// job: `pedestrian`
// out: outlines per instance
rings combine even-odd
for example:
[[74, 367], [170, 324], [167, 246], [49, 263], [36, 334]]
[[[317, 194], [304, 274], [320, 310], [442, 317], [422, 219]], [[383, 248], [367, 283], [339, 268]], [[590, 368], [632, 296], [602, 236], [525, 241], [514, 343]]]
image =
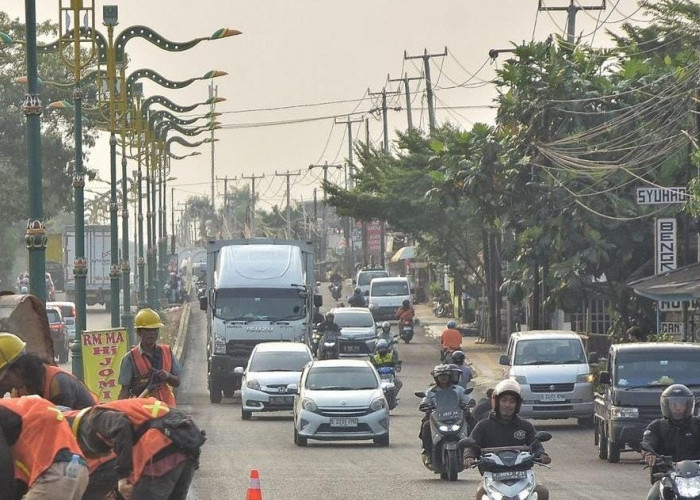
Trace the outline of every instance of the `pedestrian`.
[[157, 312], [149, 308], [144, 308], [137, 313], [134, 322], [140, 340], [139, 344], [131, 349], [122, 359], [119, 378], [121, 388], [119, 399], [141, 396], [147, 388], [147, 395], [153, 396], [173, 407], [177, 406], [172, 388], [180, 386], [179, 376], [182, 371], [182, 367], [168, 345], [157, 343], [160, 329], [164, 326]]
[[67, 499], [80, 500], [88, 484], [89, 475], [85, 460], [80, 448], [59, 408], [49, 401], [38, 396], [25, 396], [17, 398], [8, 398], [0, 399], [0, 486], [0, 499], [23, 498], [27, 500]]
[[149, 397], [113, 401], [79, 411], [72, 411], [65, 414], [81, 448], [89, 459], [95, 459], [115, 453], [113, 465], [104, 463], [105, 467], [113, 467], [113, 483], [104, 480], [108, 475], [102, 477], [102, 491], [92, 487], [88, 498], [97, 500], [115, 488], [127, 500], [182, 500], [186, 498], [193, 475], [198, 466], [199, 451], [206, 438], [187, 414], [155, 398]]
[[70, 373], [59, 367], [50, 364], [35, 354], [26, 351], [26, 343], [14, 334], [8, 333], [0, 333], [0, 396], [10, 391], [14, 396], [39, 395], [55, 404], [73, 409], [81, 409], [95, 404], [97, 399], [82, 382]]

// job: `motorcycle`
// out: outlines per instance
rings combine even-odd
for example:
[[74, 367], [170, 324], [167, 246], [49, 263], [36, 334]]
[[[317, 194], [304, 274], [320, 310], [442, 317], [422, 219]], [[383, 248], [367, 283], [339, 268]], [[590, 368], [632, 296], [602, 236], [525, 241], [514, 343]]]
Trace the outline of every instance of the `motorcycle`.
[[[549, 467], [536, 459], [530, 446], [501, 447], [497, 448], [481, 448], [480, 457], [474, 464], [482, 474], [485, 493], [484, 500], [491, 500], [506, 498], [532, 499], [537, 484], [533, 470], [534, 465]], [[544, 442], [551, 440], [551, 433], [540, 431], [535, 434], [535, 441]], [[466, 438], [460, 443], [464, 446], [478, 446], [472, 438]], [[535, 493], [534, 498], [538, 498]]]
[[400, 364], [395, 369], [391, 367], [385, 366], [378, 368], [377, 371], [381, 380], [380, 384], [389, 408], [389, 410], [393, 410], [398, 405], [397, 390], [396, 391], [395, 376], [396, 372], [400, 370]]
[[333, 359], [339, 359], [339, 339], [340, 333], [332, 332], [326, 332], [322, 337], [319, 345], [317, 357], [322, 360]]
[[204, 280], [198, 280], [196, 283], [196, 292], [198, 300], [199, 300], [206, 295], [206, 281]]
[[312, 328], [311, 343], [310, 347], [314, 356], [318, 356], [319, 344], [322, 338], [323, 334], [319, 332], [317, 327], [315, 325], [313, 329]]
[[338, 283], [332, 283], [329, 285], [329, 289], [331, 292], [332, 296], [335, 301], [340, 300], [342, 291], [342, 284]]
[[[652, 470], [651, 476], [652, 482], [661, 481], [661, 498], [666, 499], [683, 500], [700, 499], [700, 461], [696, 460], [686, 460], [674, 462], [672, 456], [657, 455], [657, 461]], [[645, 443], [641, 443], [641, 448], [650, 453], [656, 454], [656, 452]]]
[[[422, 409], [422, 411], [429, 412], [430, 426], [432, 441], [432, 453], [430, 461], [424, 457], [423, 462], [426, 468], [441, 475], [441, 479], [446, 479], [450, 481], [456, 481], [459, 473], [464, 470], [463, 452], [469, 432], [466, 415], [469, 409], [460, 407], [459, 397], [455, 391], [441, 391], [436, 394], [436, 406]], [[425, 398], [425, 392], [415, 392], [416, 397]], [[472, 392], [474, 388], [468, 388], [464, 391], [468, 394]]]
[[399, 321], [399, 335], [402, 340], [407, 344], [411, 341], [414, 335], [414, 325], [412, 320], [410, 321]]

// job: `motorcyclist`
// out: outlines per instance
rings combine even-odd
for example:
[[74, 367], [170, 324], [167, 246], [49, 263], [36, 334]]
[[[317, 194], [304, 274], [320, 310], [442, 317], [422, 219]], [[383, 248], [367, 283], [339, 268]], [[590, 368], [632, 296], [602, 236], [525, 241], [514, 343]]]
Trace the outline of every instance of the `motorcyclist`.
[[430, 387], [426, 392], [424, 397], [419, 406], [419, 410], [426, 412], [421, 422], [421, 427], [419, 436], [422, 441], [423, 447], [422, 452], [424, 461], [429, 463], [432, 459], [432, 439], [430, 427], [430, 414], [436, 406], [437, 394], [442, 391], [455, 391], [459, 399], [459, 405], [465, 411], [469, 408], [469, 404], [471, 397], [465, 393], [464, 389], [456, 383], [461, 373], [454, 365], [441, 364], [434, 367], [431, 373], [435, 381], [435, 385]]
[[[373, 365], [378, 369], [382, 367], [389, 367], [394, 368], [395, 373], [400, 371], [401, 367], [401, 362], [398, 357], [398, 352], [391, 349], [389, 344], [385, 339], [380, 339], [377, 343], [375, 353], [371, 358]], [[397, 396], [403, 385], [403, 382], [399, 380], [395, 374], [395, 379], [394, 381], [396, 389], [396, 394]]]
[[353, 295], [348, 298], [348, 302], [351, 307], [366, 307], [367, 305], [366, 299], [362, 293], [361, 289], [357, 286], [354, 290]]
[[343, 280], [342, 276], [339, 274], [338, 270], [334, 270], [332, 274], [330, 276], [330, 282], [333, 283], [342, 284], [342, 280]]
[[[655, 471], [657, 455], [669, 455], [673, 457], [673, 461], [692, 460], [700, 460], [700, 417], [694, 416], [695, 398], [693, 393], [686, 385], [674, 384], [667, 387], [661, 394], [660, 401], [661, 410], [663, 417], [652, 421], [648, 426], [643, 435], [642, 443], [656, 452], [643, 452], [645, 462]], [[648, 500], [662, 498], [660, 481], [656, 481], [647, 495]]]
[[377, 344], [375, 344], [375, 353], [378, 346], [379, 341], [385, 340], [390, 347], [394, 355], [398, 360], [398, 351], [395, 345], [395, 337], [391, 333], [391, 324], [386, 321], [382, 323], [381, 328], [377, 336]]
[[465, 363], [466, 359], [466, 356], [464, 352], [459, 350], [452, 353], [452, 362], [461, 370], [462, 374], [459, 381], [459, 385], [466, 389], [468, 383], [472, 380], [473, 374], [471, 368]]
[[402, 304], [397, 310], [395, 314], [396, 319], [398, 320], [399, 328], [405, 324], [413, 324], [413, 320], [415, 315], [415, 311], [408, 299], [407, 299], [402, 302]]
[[[476, 442], [476, 446], [469, 446], [465, 448], [465, 468], [471, 467], [479, 457], [481, 448], [507, 447], [514, 446], [531, 446], [533, 454], [537, 460], [544, 464], [550, 463], [551, 459], [545, 452], [543, 445], [534, 439], [536, 431], [532, 423], [518, 416], [522, 403], [521, 387], [515, 380], [507, 379], [498, 383], [493, 391], [491, 400], [492, 410], [488, 418], [479, 421], [471, 432], [470, 437]], [[538, 484], [535, 489], [539, 500], [549, 500], [549, 494], [547, 488]], [[476, 499], [481, 500], [485, 494], [483, 483], [476, 492]]]
[[319, 345], [319, 354], [323, 354], [323, 344], [327, 341], [337, 341], [337, 337], [341, 334], [341, 329], [339, 325], [334, 322], [334, 313], [328, 312], [325, 316], [325, 320], [318, 325], [318, 331], [323, 334]]
[[175, 303], [178, 302], [180, 291], [181, 281], [179, 276], [175, 272], [171, 272], [168, 284], [169, 288], [169, 298], [171, 303]]
[[447, 355], [461, 349], [462, 340], [462, 336], [460, 331], [456, 329], [457, 324], [453, 319], [447, 322], [446, 328], [442, 333], [440, 338], [441, 346], [441, 360], [444, 360]]

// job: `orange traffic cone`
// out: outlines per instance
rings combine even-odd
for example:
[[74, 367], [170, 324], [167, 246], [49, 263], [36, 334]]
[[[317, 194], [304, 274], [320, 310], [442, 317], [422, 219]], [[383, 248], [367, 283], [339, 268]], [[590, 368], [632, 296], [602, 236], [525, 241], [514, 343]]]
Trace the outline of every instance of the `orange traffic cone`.
[[260, 483], [259, 473], [257, 469], [252, 469], [250, 473], [249, 486], [247, 491], [246, 500], [262, 500], [262, 493]]

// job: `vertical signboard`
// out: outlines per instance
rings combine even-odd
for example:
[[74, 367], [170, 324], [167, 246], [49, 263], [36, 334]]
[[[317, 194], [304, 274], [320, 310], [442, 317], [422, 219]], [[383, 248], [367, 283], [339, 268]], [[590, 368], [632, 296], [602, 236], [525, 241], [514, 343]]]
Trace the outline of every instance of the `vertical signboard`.
[[368, 223], [367, 224], [367, 248], [370, 253], [375, 254], [379, 254], [381, 251], [381, 222], [377, 221], [373, 221]]
[[676, 225], [676, 218], [661, 218], [656, 220], [656, 232], [655, 259], [656, 265], [655, 270], [655, 274], [662, 274], [676, 269], [677, 265]]
[[126, 330], [121, 328], [114, 329], [87, 331], [82, 334], [81, 339], [84, 376], [84, 382], [91, 391], [98, 396], [100, 402], [113, 401], [117, 399], [120, 389], [118, 382], [119, 372], [122, 358], [126, 354], [128, 347], [128, 336]]

